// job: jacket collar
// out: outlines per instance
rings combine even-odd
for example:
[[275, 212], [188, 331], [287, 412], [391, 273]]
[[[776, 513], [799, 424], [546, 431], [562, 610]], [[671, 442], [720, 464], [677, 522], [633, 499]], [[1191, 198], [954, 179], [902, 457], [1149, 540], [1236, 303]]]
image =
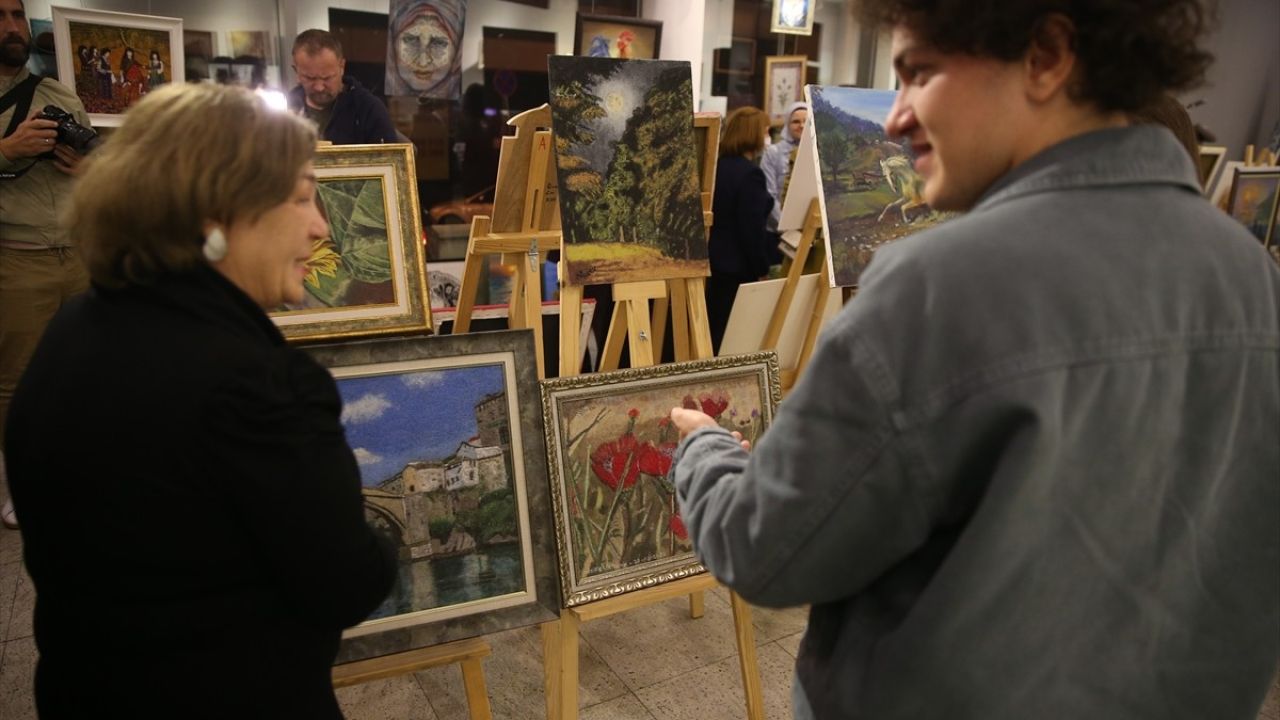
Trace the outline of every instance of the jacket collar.
[[1198, 194], [1200, 187], [1195, 167], [1183, 147], [1166, 128], [1154, 124], [1098, 130], [1072, 137], [1041, 152], [1010, 171], [991, 186], [974, 206], [974, 210], [984, 209], [1013, 199], [1038, 193], [1077, 188], [1113, 187], [1140, 184], [1168, 184], [1183, 187]]

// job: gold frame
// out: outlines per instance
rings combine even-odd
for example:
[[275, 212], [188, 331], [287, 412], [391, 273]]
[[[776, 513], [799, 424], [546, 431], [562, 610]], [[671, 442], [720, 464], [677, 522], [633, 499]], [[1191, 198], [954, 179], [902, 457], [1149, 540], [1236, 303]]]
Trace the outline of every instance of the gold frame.
[[337, 308], [316, 308], [269, 313], [289, 341], [319, 341], [396, 334], [430, 334], [432, 328], [424, 248], [421, 239], [421, 224], [412, 144], [379, 144], [375, 145], [328, 145], [318, 148], [314, 163], [318, 181], [341, 178], [341, 171], [352, 171], [350, 177], [382, 177], [391, 187], [384, 192], [384, 208], [393, 273], [392, 282], [396, 300], [390, 305], [367, 305]]
[[808, 57], [803, 55], [786, 55], [784, 56], [766, 56], [765, 61], [763, 99], [763, 109], [769, 116], [771, 126], [777, 127], [785, 124], [787, 119], [784, 115], [775, 115], [770, 109], [773, 103], [773, 83], [775, 68], [779, 66], [798, 66], [799, 76], [794, 98], [788, 104], [804, 100], [803, 89], [806, 83], [806, 77]]
[[[1276, 192], [1280, 193], [1280, 167], [1272, 166], [1261, 166], [1257, 167], [1241, 167], [1235, 168], [1231, 181], [1231, 185], [1227, 200], [1226, 211], [1234, 220], [1240, 220], [1235, 214], [1235, 207], [1238, 197], [1240, 180], [1244, 178], [1252, 178], [1272, 180], [1276, 181], [1277, 188]], [[1271, 248], [1275, 242], [1275, 233], [1277, 218], [1280, 213], [1280, 198], [1271, 205], [1265, 222], [1266, 226], [1264, 237], [1258, 239], [1265, 248]]]
[[[592, 602], [691, 576], [706, 571], [691, 550], [606, 570], [593, 577], [577, 579], [573, 559], [576, 555], [568, 508], [565, 467], [569, 451], [566, 447], [582, 438], [599, 422], [602, 415], [566, 443], [567, 429], [561, 429], [561, 404], [567, 401], [596, 400], [616, 400], [620, 409], [633, 402], [630, 398], [640, 391], [671, 389], [674, 395], [673, 405], [680, 405], [682, 396], [692, 385], [754, 377], [755, 387], [759, 392], [759, 433], [763, 432], [773, 421], [776, 406], [781, 401], [781, 388], [777, 355], [768, 351], [735, 356], [547, 380], [542, 382], [543, 421], [546, 432], [548, 463], [563, 603], [568, 607]], [[611, 486], [616, 493], [630, 492], [631, 481], [621, 487]], [[624, 476], [631, 462], [640, 463], [632, 453], [624, 467]], [[611, 511], [603, 529], [607, 531], [613, 516]], [[626, 413], [633, 418], [630, 427], [635, 428], [634, 414]]]
[[772, 33], [812, 36], [814, 21], [816, 0], [807, 0], [806, 17], [801, 26], [793, 26], [785, 25], [780, 22], [782, 5], [785, 0], [773, 0], [770, 19], [770, 29]]

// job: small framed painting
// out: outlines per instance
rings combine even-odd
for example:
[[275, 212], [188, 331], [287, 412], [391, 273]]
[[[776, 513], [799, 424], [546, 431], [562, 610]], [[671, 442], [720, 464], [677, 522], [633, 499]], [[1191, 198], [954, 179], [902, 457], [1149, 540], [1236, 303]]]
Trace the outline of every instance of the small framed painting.
[[1228, 204], [1228, 213], [1244, 225], [1265, 247], [1275, 243], [1275, 228], [1280, 200], [1280, 167], [1248, 168], [1236, 168]]
[[183, 83], [185, 78], [182, 19], [54, 6], [52, 11], [59, 80], [77, 93], [95, 127], [119, 126], [128, 107], [159, 86], [169, 83]]
[[671, 407], [696, 407], [716, 419], [725, 429], [741, 432], [745, 440], [755, 440], [770, 425], [780, 395], [777, 356], [770, 352], [543, 381], [542, 394], [562, 594], [566, 606], [583, 604], [696, 574], [705, 571], [695, 556], [678, 508], [674, 486], [667, 478], [679, 435], [668, 419]]
[[1203, 192], [1208, 195], [1212, 189], [1213, 181], [1225, 161], [1226, 147], [1213, 145], [1199, 145], [1199, 165], [1198, 170]]
[[773, 0], [773, 5], [771, 19], [771, 32], [784, 34], [805, 35], [812, 35], [814, 23], [814, 13], [816, 0]]
[[807, 60], [807, 56], [769, 56], [765, 58], [764, 89], [764, 109], [769, 116], [771, 125], [781, 127], [787, 120], [787, 112], [793, 103], [803, 100], [804, 79]]
[[574, 45], [577, 56], [623, 59], [655, 59], [659, 58], [662, 27], [662, 22], [629, 17], [619, 17], [578, 13]]
[[431, 323], [412, 144], [381, 144], [371, 145], [322, 146], [313, 160], [317, 177], [317, 202], [328, 224], [330, 236], [317, 242], [307, 265], [302, 303], [278, 308], [269, 314], [289, 340], [319, 340], [388, 334], [430, 333]]

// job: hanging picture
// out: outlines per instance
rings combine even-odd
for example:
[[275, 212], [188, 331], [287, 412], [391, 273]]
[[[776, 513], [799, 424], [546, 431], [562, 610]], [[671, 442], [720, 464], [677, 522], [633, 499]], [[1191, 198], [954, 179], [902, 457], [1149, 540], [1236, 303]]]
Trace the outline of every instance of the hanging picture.
[[30, 19], [31, 45], [30, 51], [26, 66], [32, 74], [58, 80], [58, 72], [52, 19]]
[[574, 44], [577, 56], [620, 59], [655, 59], [659, 58], [662, 22], [635, 18], [584, 14], [578, 13]]
[[363, 623], [346, 632], [341, 661], [386, 654], [554, 619], [559, 608], [551, 514], [549, 504], [532, 332], [514, 331], [443, 337], [389, 340], [314, 347], [308, 351], [334, 374], [343, 405], [342, 424], [359, 465], [366, 522], [398, 549], [399, 573], [391, 594]]
[[314, 163], [317, 180], [317, 201], [329, 227], [329, 236], [315, 243], [304, 280], [305, 297], [300, 304], [279, 308], [270, 315], [287, 338], [300, 340], [430, 331], [431, 326], [412, 149], [409, 144], [319, 147]]
[[803, 100], [804, 81], [807, 58], [803, 56], [770, 56], [765, 58], [765, 78], [764, 105], [772, 126], [781, 126], [787, 122], [788, 111], [793, 103]]
[[587, 285], [706, 276], [709, 272], [694, 135], [690, 67], [688, 62], [612, 60], [608, 58], [550, 57], [550, 97], [563, 236], [563, 256], [569, 285]]
[[149, 92], [163, 84], [184, 82], [182, 19], [53, 6], [52, 11], [59, 80], [76, 92], [96, 127], [120, 126], [126, 109]]
[[1228, 206], [1229, 214], [1244, 225], [1265, 247], [1275, 242], [1275, 229], [1278, 205], [1280, 205], [1280, 169], [1274, 167], [1264, 168], [1240, 168], [1235, 169]]
[[922, 198], [924, 182], [916, 173], [907, 146], [888, 140], [883, 127], [896, 94], [889, 91], [807, 85], [806, 89], [816, 136], [820, 206], [822, 214], [830, 280], [833, 287], [854, 286], [879, 246], [944, 221], [945, 215], [932, 210]]
[[704, 571], [695, 558], [668, 474], [679, 435], [669, 420], [670, 408], [682, 406], [702, 410], [723, 427], [753, 441], [770, 425], [780, 394], [776, 356], [770, 352], [549, 380], [541, 383], [563, 597], [567, 606], [590, 602]]
[[461, 97], [461, 66], [462, 42], [466, 13], [467, 0], [391, 0], [385, 83], [386, 95], [409, 95], [425, 98], [456, 100]]
[[784, 34], [811, 35], [813, 31], [815, 6], [816, 0], [773, 0], [771, 19], [771, 32]]

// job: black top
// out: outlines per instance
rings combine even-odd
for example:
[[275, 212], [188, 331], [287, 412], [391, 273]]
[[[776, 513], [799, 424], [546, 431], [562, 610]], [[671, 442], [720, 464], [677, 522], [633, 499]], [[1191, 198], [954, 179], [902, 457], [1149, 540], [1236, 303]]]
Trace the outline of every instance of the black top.
[[341, 402], [329, 373], [285, 342], [267, 316], [241, 291], [206, 265], [196, 271], [121, 290], [93, 289], [69, 302], [51, 322], [13, 399], [6, 438], [9, 482], [23, 527], [25, 562], [36, 587], [35, 636], [40, 654], [35, 697], [43, 718], [98, 716], [104, 706], [120, 717], [247, 718], [340, 718], [329, 675], [342, 629], [364, 619], [388, 592], [394, 575], [394, 556], [364, 522], [358, 469], [339, 420]]
[[747, 280], [757, 280], [766, 274], [770, 265], [781, 262], [781, 255], [766, 228], [766, 221], [773, 207], [773, 198], [767, 191], [763, 171], [744, 156], [722, 156], [717, 164], [713, 211], [714, 220], [710, 235], [709, 254], [712, 273]]
[[[342, 89], [331, 106], [331, 114], [325, 127], [321, 128], [321, 138], [337, 145], [394, 143], [399, 142], [395, 127], [383, 102], [362, 86], [354, 77], [344, 76]], [[305, 92], [301, 86], [296, 86], [288, 95], [289, 107], [295, 112], [301, 112], [305, 106]]]

